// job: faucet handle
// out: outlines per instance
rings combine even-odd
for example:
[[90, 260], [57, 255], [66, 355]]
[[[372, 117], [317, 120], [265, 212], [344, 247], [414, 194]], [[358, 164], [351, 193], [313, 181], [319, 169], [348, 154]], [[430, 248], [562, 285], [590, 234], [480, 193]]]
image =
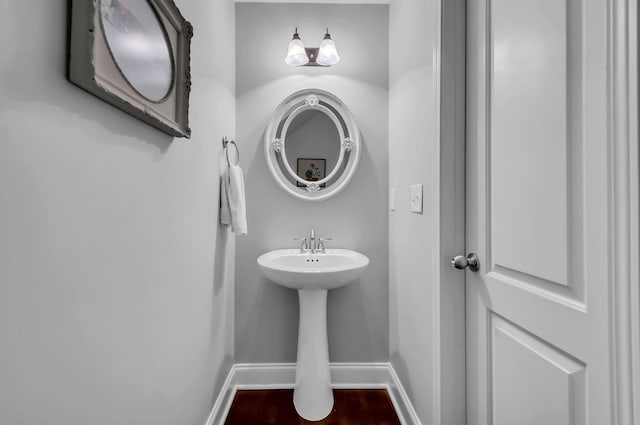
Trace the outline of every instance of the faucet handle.
[[317, 240], [317, 251], [318, 249], [321, 253], [325, 253], [325, 246], [324, 241], [331, 240], [333, 239], [331, 238], [324, 238], [318, 237]]
[[292, 240], [301, 241], [300, 248], [300, 252], [304, 252], [308, 251], [307, 238], [305, 237], [301, 237], [303, 238], [295, 238]]

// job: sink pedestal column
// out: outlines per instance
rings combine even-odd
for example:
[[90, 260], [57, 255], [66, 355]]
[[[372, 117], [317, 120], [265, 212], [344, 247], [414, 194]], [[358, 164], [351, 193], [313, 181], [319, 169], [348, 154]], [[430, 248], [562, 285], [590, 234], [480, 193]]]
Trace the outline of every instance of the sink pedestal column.
[[330, 376], [327, 331], [327, 290], [316, 289], [312, 290], [298, 289], [299, 303], [299, 324], [297, 362], [294, 392], [294, 405], [299, 415], [308, 420], [313, 421], [322, 420], [330, 414], [334, 402]]

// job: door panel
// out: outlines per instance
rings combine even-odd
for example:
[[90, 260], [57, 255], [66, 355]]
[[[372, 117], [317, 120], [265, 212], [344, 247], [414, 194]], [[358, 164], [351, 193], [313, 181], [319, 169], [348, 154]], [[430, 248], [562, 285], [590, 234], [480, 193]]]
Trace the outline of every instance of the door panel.
[[[488, 24], [491, 29], [489, 54], [491, 62], [488, 85], [490, 116], [489, 134], [490, 172], [491, 254], [493, 264], [562, 285], [568, 285], [567, 268], [567, 133], [566, 10], [564, 1], [534, 1], [492, 0]], [[540, 240], [547, 241], [547, 250], [537, 249]]]
[[506, 320], [494, 315], [492, 319], [491, 356], [495, 390], [494, 413], [495, 423], [504, 424], [559, 425], [563, 424], [584, 425], [586, 416], [585, 393], [585, 365], [571, 356], [548, 344]]
[[609, 352], [608, 232], [607, 61], [606, 0], [479, 0], [467, 4], [467, 251], [478, 253], [482, 265], [477, 273], [467, 271], [468, 424], [520, 425], [529, 424], [611, 424]]

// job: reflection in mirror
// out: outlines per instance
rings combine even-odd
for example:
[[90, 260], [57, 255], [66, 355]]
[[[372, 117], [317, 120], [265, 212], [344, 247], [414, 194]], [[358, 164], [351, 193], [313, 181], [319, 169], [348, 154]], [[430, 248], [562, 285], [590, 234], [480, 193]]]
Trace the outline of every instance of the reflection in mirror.
[[100, 0], [101, 9], [100, 20], [109, 50], [122, 75], [137, 92], [149, 100], [159, 102], [168, 95], [173, 79], [173, 63], [170, 49], [166, 36], [157, 16], [150, 3], [146, 0]]
[[359, 132], [349, 109], [336, 97], [328, 92], [315, 89], [307, 89], [293, 94], [280, 104], [270, 122], [265, 135], [265, 154], [270, 171], [282, 188], [291, 194], [301, 199], [312, 201], [324, 200], [338, 193], [352, 177], [359, 159], [360, 147]]
[[[296, 116], [287, 130], [286, 139], [286, 155], [290, 166], [298, 175], [306, 180], [315, 181], [325, 177], [337, 164], [340, 151], [340, 138], [336, 127], [332, 120], [324, 113], [318, 110], [306, 110]], [[293, 184], [297, 184], [293, 176], [289, 176], [289, 181]], [[320, 161], [313, 161], [314, 159], [323, 160], [324, 163], [315, 163]], [[304, 187], [303, 183], [297, 183], [299, 187]]]

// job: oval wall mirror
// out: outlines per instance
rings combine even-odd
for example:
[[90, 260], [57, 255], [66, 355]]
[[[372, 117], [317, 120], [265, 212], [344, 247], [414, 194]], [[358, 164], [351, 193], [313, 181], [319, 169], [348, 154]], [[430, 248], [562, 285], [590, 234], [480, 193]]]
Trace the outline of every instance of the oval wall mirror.
[[286, 98], [277, 108], [272, 117], [265, 133], [265, 155], [268, 167], [280, 187], [297, 198], [309, 201], [319, 201], [327, 199], [341, 191], [353, 176], [360, 158], [360, 135], [352, 113], [341, 100], [331, 93], [320, 89], [306, 89], [294, 93]]
[[100, 0], [100, 21], [109, 51], [121, 73], [134, 90], [147, 99], [153, 102], [160, 102], [170, 93], [173, 77], [173, 65], [170, 44], [157, 15], [151, 4], [144, 0]]

